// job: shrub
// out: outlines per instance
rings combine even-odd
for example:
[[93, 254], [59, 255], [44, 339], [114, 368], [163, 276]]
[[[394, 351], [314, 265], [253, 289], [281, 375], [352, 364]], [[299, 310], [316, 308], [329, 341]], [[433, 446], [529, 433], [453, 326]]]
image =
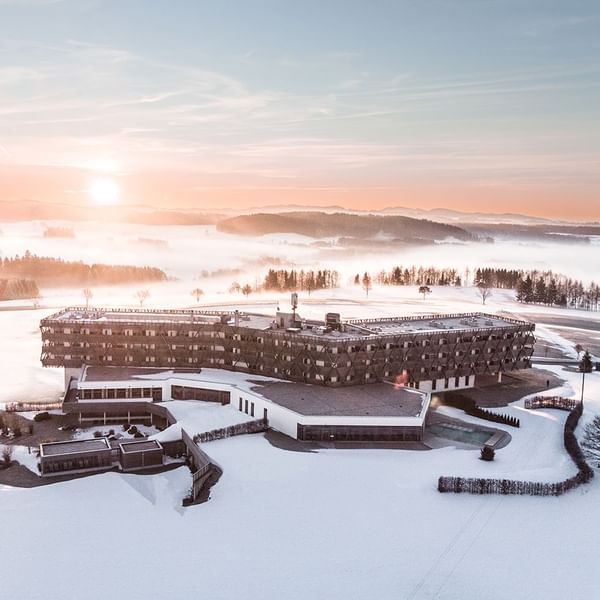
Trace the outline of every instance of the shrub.
[[50, 413], [46, 412], [48, 411], [42, 411], [44, 412], [40, 412], [35, 415], [33, 420], [36, 422], [40, 422], [42, 421], [49, 420], [51, 417]]
[[13, 432], [14, 437], [19, 437], [23, 434], [19, 425], [15, 425], [12, 430]]
[[500, 414], [478, 407], [473, 399], [459, 393], [451, 393], [444, 396], [442, 400], [443, 404], [463, 410], [466, 414], [489, 421], [503, 424], [514, 427], [520, 427], [520, 420], [509, 415]]
[[136, 430], [134, 434], [134, 438], [143, 438], [145, 437], [144, 434], [137, 430]]
[[480, 459], [486, 461], [493, 461], [495, 457], [495, 451], [493, 447], [485, 445], [482, 449], [481, 447], [481, 452]]
[[123, 431], [127, 432], [129, 430], [130, 426], [130, 424], [128, 423], [124, 423], [122, 426]]
[[103, 435], [101, 431], [97, 430], [93, 433], [94, 438], [98, 438], [103, 437]]
[[110, 429], [108, 433], [108, 435], [113, 436], [115, 435], [115, 431], [114, 429]]
[[128, 431], [129, 434], [134, 435], [137, 433], [138, 433], [138, 429], [135, 425], [131, 425], [131, 426]]

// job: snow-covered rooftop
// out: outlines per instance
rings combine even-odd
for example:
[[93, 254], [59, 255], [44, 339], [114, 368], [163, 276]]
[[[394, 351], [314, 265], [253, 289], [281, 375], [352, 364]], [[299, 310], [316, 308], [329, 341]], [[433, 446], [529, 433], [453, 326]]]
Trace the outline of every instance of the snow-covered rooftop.
[[246, 414], [236, 410], [230, 405], [223, 406], [219, 404], [190, 400], [183, 401], [175, 400], [163, 404], [178, 421], [166, 429], [152, 436], [151, 439], [160, 442], [181, 440], [181, 428], [192, 434], [218, 429], [254, 420]]
[[110, 445], [106, 438], [94, 438], [90, 439], [72, 440], [61, 442], [57, 442], [41, 443], [41, 455], [46, 456], [58, 455], [105, 450], [110, 449]]
[[112, 323], [124, 323], [153, 325], [165, 323], [199, 325], [229, 324], [256, 330], [320, 337], [344, 340], [356, 338], [391, 336], [406, 334], [457, 331], [471, 331], [510, 328], [527, 322], [483, 313], [445, 314], [435, 314], [411, 316], [397, 316], [382, 318], [349, 319], [341, 321], [341, 326], [339, 330], [327, 328], [324, 320], [304, 320], [301, 327], [293, 328], [277, 328], [274, 317], [266, 314], [247, 313], [226, 311], [123, 309], [101, 309], [67, 308], [45, 319], [46, 323], [54, 322], [77, 323], [102, 323], [108, 326]]
[[388, 383], [378, 383], [336, 388], [300, 383], [276, 382], [256, 386], [252, 390], [275, 403], [302, 415], [311, 416], [365, 416], [388, 417], [419, 417], [426, 406], [427, 394], [413, 389]]

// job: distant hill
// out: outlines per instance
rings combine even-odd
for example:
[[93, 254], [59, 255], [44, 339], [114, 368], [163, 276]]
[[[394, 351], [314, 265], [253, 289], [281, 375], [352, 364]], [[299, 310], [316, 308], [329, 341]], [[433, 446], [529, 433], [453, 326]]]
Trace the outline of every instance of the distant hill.
[[90, 205], [79, 205], [23, 199], [18, 201], [0, 201], [0, 222], [40, 220], [119, 222], [153, 225], [211, 225], [223, 220], [239, 216], [249, 216], [259, 214], [284, 215], [308, 213], [334, 215], [402, 217], [456, 225], [462, 227], [469, 225], [488, 225], [492, 226], [513, 225], [563, 225], [567, 226], [590, 225], [598, 225], [598, 223], [580, 222], [545, 218], [514, 213], [500, 213], [466, 212], [443, 208], [428, 209], [399, 207], [390, 207], [382, 209], [349, 209], [336, 205], [313, 206], [293, 205], [272, 205], [252, 208], [204, 207], [172, 207], [164, 209], [141, 205], [96, 206]]
[[0, 202], [0, 221], [11, 222], [41, 220], [116, 222], [124, 222], [134, 224], [159, 225], [208, 225], [213, 224], [220, 219], [222, 215], [195, 211], [167, 210], [155, 209], [143, 206], [115, 206], [105, 207], [86, 205], [82, 206], [58, 203], [50, 203], [25, 200], [16, 202], [10, 201]]
[[461, 226], [478, 236], [504, 237], [528, 240], [573, 243], [590, 243], [590, 235], [600, 236], [600, 224], [563, 225], [550, 223], [545, 225], [535, 224], [528, 225], [520, 224], [498, 224], [466, 223]]
[[366, 214], [362, 215], [342, 213], [304, 212], [278, 214], [261, 213], [234, 217], [217, 222], [217, 229], [225, 233], [254, 236], [277, 233], [293, 233], [315, 238], [336, 237], [368, 239], [384, 236], [392, 238], [397, 241], [433, 241], [451, 238], [467, 241], [477, 239], [475, 235], [470, 233], [459, 227], [426, 220], [394, 215], [384, 216]]

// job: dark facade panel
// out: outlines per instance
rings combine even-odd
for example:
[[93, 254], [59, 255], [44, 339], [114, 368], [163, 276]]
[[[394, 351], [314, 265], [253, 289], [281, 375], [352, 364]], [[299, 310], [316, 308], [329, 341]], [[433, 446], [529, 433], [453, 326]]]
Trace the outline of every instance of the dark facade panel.
[[219, 403], [225, 405], [230, 403], [230, 392], [226, 391], [202, 388], [197, 388], [178, 385], [171, 385], [171, 396], [173, 400], [196, 400]]
[[421, 441], [423, 434], [422, 426], [370, 426], [366, 425], [358, 426], [330, 425], [297, 425], [298, 439], [304, 441], [335, 442], [365, 442], [376, 441], [387, 442], [410, 441]]

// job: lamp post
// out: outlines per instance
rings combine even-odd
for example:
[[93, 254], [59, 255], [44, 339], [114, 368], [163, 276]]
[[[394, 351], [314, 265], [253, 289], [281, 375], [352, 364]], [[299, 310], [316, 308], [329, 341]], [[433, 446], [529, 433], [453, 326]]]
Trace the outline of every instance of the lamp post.
[[585, 378], [585, 374], [592, 372], [592, 360], [589, 351], [586, 349], [579, 363], [579, 369], [582, 374], [581, 406], [583, 410], [584, 394]]

